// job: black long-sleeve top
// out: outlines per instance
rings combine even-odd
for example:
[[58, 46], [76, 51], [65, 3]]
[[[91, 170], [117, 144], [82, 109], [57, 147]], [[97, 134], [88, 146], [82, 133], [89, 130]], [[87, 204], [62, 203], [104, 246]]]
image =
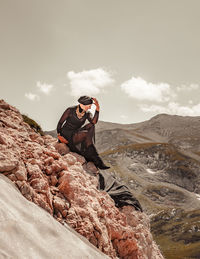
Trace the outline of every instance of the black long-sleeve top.
[[[67, 108], [61, 117], [58, 123], [57, 128], [57, 133], [60, 133], [62, 128], [66, 130], [70, 130], [70, 131], [79, 129], [85, 122], [86, 120], [87, 119], [90, 123], [95, 124], [98, 122], [99, 115], [99, 111], [96, 110], [94, 116], [93, 116], [91, 112], [87, 111], [81, 119], [78, 118], [76, 112], [77, 106], [73, 106], [68, 108]], [[79, 104], [79, 111], [81, 112], [82, 110]]]

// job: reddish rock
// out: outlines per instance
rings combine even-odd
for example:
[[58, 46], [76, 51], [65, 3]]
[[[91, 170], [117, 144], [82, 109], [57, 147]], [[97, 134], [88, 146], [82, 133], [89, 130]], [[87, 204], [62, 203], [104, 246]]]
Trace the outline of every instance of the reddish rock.
[[132, 206], [125, 206], [119, 210], [124, 213], [126, 216], [127, 222], [133, 229], [134, 230], [138, 245], [140, 250], [139, 257], [139, 258], [143, 258], [147, 259], [150, 258], [163, 259], [163, 257], [160, 251], [155, 243], [149, 230], [150, 228], [150, 221], [148, 217], [145, 213], [143, 213], [136, 211], [135, 210]]
[[[66, 200], [59, 198], [61, 197], [55, 196], [54, 197], [53, 201], [54, 209], [59, 211], [60, 213], [64, 213], [66, 217], [67, 214], [67, 211], [69, 208], [69, 204]], [[64, 212], [65, 210], [66, 212]]]
[[57, 195], [58, 192], [59, 194], [59, 189], [58, 188], [54, 186], [50, 186], [50, 190], [53, 195]]
[[79, 161], [81, 165], [85, 164], [86, 162], [85, 158], [82, 156], [78, 154], [73, 152], [69, 152], [69, 154], [73, 155], [76, 159], [78, 163]]
[[79, 174], [83, 173], [84, 170], [80, 162], [75, 162], [75, 164], [69, 166], [68, 169], [69, 171], [73, 171], [81, 173]]
[[14, 115], [15, 113], [20, 114], [18, 110], [19, 109], [17, 109], [14, 107], [5, 102], [2, 98], [0, 101], [0, 109], [4, 110], [2, 109], [6, 110], [10, 110], [14, 111]]
[[43, 152], [48, 156], [50, 156], [54, 158], [55, 159], [59, 159], [60, 157], [60, 156], [57, 152], [52, 149], [50, 149], [44, 148]]
[[[74, 192], [75, 190], [74, 191], [74, 186], [71, 185], [73, 184], [71, 184], [73, 176], [68, 173], [63, 176], [62, 175], [62, 180], [59, 186], [58, 185], [59, 190], [67, 199], [71, 200], [73, 199], [75, 194]], [[78, 190], [78, 185], [77, 188]]]
[[44, 178], [40, 176], [40, 177], [35, 178], [31, 177], [29, 183], [30, 181], [30, 184], [35, 190], [39, 192], [43, 192], [47, 190], [49, 186], [48, 181], [44, 179]]
[[33, 133], [29, 135], [32, 141], [34, 141], [42, 145], [43, 143], [44, 145], [44, 140], [39, 136], [40, 135], [35, 132], [33, 132]]
[[32, 158], [27, 161], [27, 162], [33, 165], [37, 165], [41, 171], [42, 168], [43, 170], [44, 165], [44, 161], [42, 164], [41, 160], [33, 158]]
[[48, 202], [47, 204], [45, 197], [46, 199], [46, 195], [44, 198], [42, 195], [36, 194], [35, 196], [34, 194], [33, 200], [34, 204], [35, 202], [36, 204], [44, 209], [52, 215], [53, 215], [53, 210], [51, 206], [49, 206]]
[[57, 175], [51, 175], [50, 177], [51, 183], [51, 185], [55, 186], [58, 182], [58, 180], [56, 176]]
[[69, 166], [67, 162], [68, 161], [62, 160], [64, 159], [59, 159], [58, 161], [59, 167], [60, 165], [61, 170], [68, 170]]
[[85, 171], [90, 174], [94, 176], [98, 175], [98, 173], [99, 169], [97, 169], [93, 162], [89, 162], [87, 163], [83, 166]]
[[5, 135], [4, 137], [3, 135], [4, 134], [0, 135], [0, 144], [7, 144], [6, 139]]
[[33, 175], [40, 177], [38, 176], [42, 175], [42, 172], [39, 166], [35, 164], [31, 164], [27, 162], [26, 165], [26, 167], [29, 177]]
[[48, 157], [44, 160], [44, 164], [48, 166], [48, 165], [52, 165], [53, 161], [54, 163], [54, 158], [52, 157]]
[[8, 174], [7, 177], [12, 181], [16, 182], [18, 180], [16, 176], [14, 175], [16, 174], [10, 173], [12, 174]]
[[17, 179], [18, 180], [23, 181], [27, 181], [27, 173], [26, 169], [24, 165], [20, 165], [17, 169], [15, 173], [15, 175]]
[[5, 100], [0, 100], [0, 109], [4, 110], [5, 108], [5, 110], [10, 109], [10, 105], [5, 102], [3, 101]]
[[68, 213], [68, 210], [64, 210], [62, 211], [62, 215], [65, 219]]
[[77, 158], [75, 157], [71, 154], [67, 154], [63, 156], [64, 160], [70, 165], [74, 165], [77, 161]]
[[45, 167], [45, 170], [46, 174], [50, 175], [51, 174], [53, 173], [57, 173], [63, 170], [63, 165], [61, 164], [57, 161], [52, 160], [54, 161], [49, 165]]
[[7, 152], [4, 154], [0, 153], [0, 172], [6, 172], [10, 171], [14, 169], [18, 166], [19, 163], [17, 159], [13, 156], [12, 156], [11, 152]]
[[57, 151], [60, 155], [64, 155], [70, 152], [69, 148], [66, 144], [62, 143], [56, 142], [54, 146]]
[[24, 181], [20, 187], [20, 190], [24, 197], [26, 197], [29, 201], [33, 201], [32, 200], [36, 194], [33, 189], [28, 183], [25, 182]]

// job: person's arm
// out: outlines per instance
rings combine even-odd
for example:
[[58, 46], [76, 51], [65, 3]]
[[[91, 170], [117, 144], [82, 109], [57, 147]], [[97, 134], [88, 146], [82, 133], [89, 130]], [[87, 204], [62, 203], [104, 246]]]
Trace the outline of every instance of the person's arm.
[[100, 107], [98, 102], [96, 98], [92, 98], [94, 101], [95, 106], [96, 104], [96, 110], [93, 118], [92, 115], [89, 111], [88, 114], [88, 118], [89, 122], [94, 123], [92, 124], [96, 124], [98, 122], [99, 114]]
[[93, 98], [94, 103], [96, 106], [96, 111], [98, 111], [99, 113], [100, 108], [99, 104], [96, 98], [93, 97], [92, 100]]
[[59, 139], [61, 143], [63, 143], [67, 144], [68, 142], [64, 137], [60, 135], [61, 128], [65, 120], [69, 117], [70, 113], [70, 108], [66, 109], [66, 110], [61, 117], [58, 123], [57, 127], [58, 139]]
[[60, 134], [61, 129], [62, 125], [67, 118], [69, 117], [70, 113], [70, 108], [67, 108], [61, 117], [57, 125], [57, 133]]
[[91, 112], [86, 113], [88, 114], [88, 118], [87, 118], [90, 123], [95, 124], [98, 122], [99, 115], [99, 111], [96, 110], [94, 116], [93, 116]]

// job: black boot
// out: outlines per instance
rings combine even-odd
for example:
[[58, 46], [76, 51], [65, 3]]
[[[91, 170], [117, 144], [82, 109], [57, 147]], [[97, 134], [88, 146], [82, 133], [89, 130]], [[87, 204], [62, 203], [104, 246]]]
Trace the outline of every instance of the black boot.
[[102, 160], [99, 156], [94, 145], [90, 145], [85, 151], [85, 152], [84, 156], [87, 161], [92, 161], [95, 165], [98, 168], [103, 170], [111, 168], [107, 166], [106, 166]]

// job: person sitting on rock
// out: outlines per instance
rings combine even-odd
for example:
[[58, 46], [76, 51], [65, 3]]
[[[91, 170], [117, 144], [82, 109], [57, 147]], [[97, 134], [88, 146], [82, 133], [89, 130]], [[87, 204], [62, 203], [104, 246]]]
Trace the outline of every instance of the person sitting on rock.
[[[57, 128], [58, 138], [60, 142], [67, 144], [72, 152], [75, 152], [85, 157], [86, 161], [92, 161], [98, 169], [106, 169], [111, 168], [104, 164], [102, 160], [99, 156], [97, 151], [94, 145], [95, 139], [95, 124], [98, 122], [100, 106], [96, 98], [91, 97], [87, 96], [82, 96], [78, 99], [79, 105], [69, 107], [65, 111], [61, 117], [58, 123]], [[91, 107], [94, 102], [96, 108], [94, 116], [88, 111]], [[90, 122], [84, 126], [83, 126], [86, 120]], [[78, 148], [78, 144], [82, 145]]]

